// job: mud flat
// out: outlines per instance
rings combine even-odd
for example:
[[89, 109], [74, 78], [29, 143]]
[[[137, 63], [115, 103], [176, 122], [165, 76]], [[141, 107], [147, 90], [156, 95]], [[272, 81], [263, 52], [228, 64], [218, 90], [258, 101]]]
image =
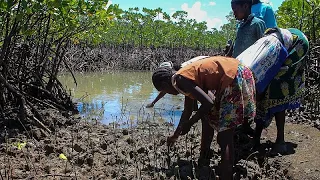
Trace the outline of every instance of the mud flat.
[[[166, 136], [173, 132], [174, 127], [171, 123], [147, 122], [139, 122], [136, 127], [121, 129], [113, 125], [104, 125], [97, 122], [86, 122], [72, 116], [67, 118], [57, 111], [53, 110], [41, 111], [53, 133], [49, 134], [44, 130], [33, 127], [26, 127], [29, 131], [1, 126], [0, 147], [0, 179], [8, 179], [119, 179], [123, 180], [130, 179], [213, 179], [218, 176], [219, 148], [216, 142], [212, 142], [212, 155], [210, 166], [199, 168], [196, 161], [199, 156], [201, 122], [196, 125], [186, 136], [181, 136], [173, 148], [168, 149], [166, 145]], [[276, 130], [274, 124], [263, 133], [263, 144], [264, 150], [260, 152], [250, 152], [251, 144], [250, 138], [240, 133], [236, 133], [236, 150], [235, 179], [318, 179], [320, 175], [320, 161], [318, 153], [320, 149], [320, 134], [318, 129], [304, 123], [296, 124], [288, 123], [286, 127], [286, 137], [290, 152], [285, 156], [271, 155], [270, 150], [276, 134]]]

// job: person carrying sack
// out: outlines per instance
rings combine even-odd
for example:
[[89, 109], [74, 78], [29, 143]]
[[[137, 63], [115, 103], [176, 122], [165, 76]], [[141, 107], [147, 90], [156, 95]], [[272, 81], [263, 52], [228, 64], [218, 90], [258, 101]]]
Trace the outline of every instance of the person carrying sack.
[[301, 100], [303, 96], [305, 84], [304, 73], [304, 58], [307, 54], [309, 50], [309, 43], [307, 37], [300, 30], [293, 28], [284, 29], [278, 28], [271, 28], [266, 31], [264, 37], [260, 39], [254, 44], [238, 56], [237, 59], [250, 68], [255, 77], [257, 93], [257, 114], [255, 120], [256, 126], [254, 138], [255, 140], [255, 147], [259, 147], [262, 130], [270, 125], [272, 118], [275, 117], [277, 129], [277, 137], [273, 149], [274, 153], [286, 154], [287, 150], [284, 138], [285, 111], [299, 108], [301, 105]]

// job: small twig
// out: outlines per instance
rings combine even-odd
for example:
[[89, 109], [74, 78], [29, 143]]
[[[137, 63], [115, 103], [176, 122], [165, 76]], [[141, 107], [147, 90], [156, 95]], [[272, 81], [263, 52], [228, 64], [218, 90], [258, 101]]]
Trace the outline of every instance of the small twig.
[[58, 109], [56, 107], [46, 102], [40, 100], [32, 96], [31, 96], [28, 94], [24, 92], [22, 93], [26, 96], [27, 96], [33, 100], [39, 102], [37, 103], [42, 103], [44, 105], [54, 109]]
[[170, 152], [170, 148], [171, 147], [167, 146], [167, 160], [168, 170], [170, 168], [171, 164]]
[[252, 153], [246, 158], [246, 160], [247, 162], [250, 157], [259, 153], [260, 152], [256, 151]]
[[33, 119], [44, 129], [49, 133], [51, 133], [51, 131], [39, 120], [35, 117], [33, 115]]
[[44, 177], [53, 176], [64, 177], [68, 177], [72, 178], [74, 176], [62, 174], [45, 174], [47, 175], [42, 175], [39, 177]]
[[[32, 116], [33, 120], [35, 120], [38, 124], [39, 125], [49, 133], [51, 133], [51, 131], [40, 121], [43, 121], [43, 118], [42, 117], [35, 107], [28, 101], [26, 101], [29, 106], [31, 107], [33, 112], [38, 118], [37, 118], [34, 116]], [[39, 117], [40, 119], [40, 120], [38, 119]]]
[[4, 179], [2, 175], [1, 170], [0, 173], [1, 180], [5, 180]]
[[193, 160], [191, 161], [192, 167], [193, 178], [196, 179], [196, 173], [194, 164]]
[[175, 180], [177, 176], [178, 180], [181, 180], [179, 169], [179, 166], [175, 166]]

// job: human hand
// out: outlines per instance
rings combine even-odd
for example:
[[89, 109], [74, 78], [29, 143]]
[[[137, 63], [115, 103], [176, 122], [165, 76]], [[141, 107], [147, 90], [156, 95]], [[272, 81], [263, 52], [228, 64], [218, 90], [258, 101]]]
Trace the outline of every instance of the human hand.
[[216, 91], [217, 90], [209, 90], [208, 92], [208, 96], [213, 100], [211, 101], [215, 101], [216, 97], [215, 95]]
[[169, 147], [173, 145], [175, 143], [179, 136], [175, 135], [170, 135], [172, 136], [168, 136], [167, 139], [167, 146], [169, 146]]
[[150, 103], [146, 105], [146, 108], [150, 108], [154, 106], [154, 103]]

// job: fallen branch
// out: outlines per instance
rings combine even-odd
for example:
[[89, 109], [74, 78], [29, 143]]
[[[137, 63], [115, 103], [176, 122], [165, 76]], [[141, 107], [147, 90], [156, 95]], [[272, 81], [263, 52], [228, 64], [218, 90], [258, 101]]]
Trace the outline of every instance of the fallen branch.
[[2, 75], [1, 73], [0, 76], [0, 82], [4, 84], [7, 89], [15, 95], [19, 99], [21, 104], [20, 105], [19, 112], [19, 116], [21, 120], [25, 120], [26, 116], [26, 105], [25, 107], [26, 102], [24, 98], [18, 90], [17, 90], [12, 86], [7, 81]]
[[[28, 95], [28, 97], [30, 97], [37, 101], [55, 109], [57, 109], [58, 107], [58, 109], [66, 111], [66, 109], [61, 105], [59, 104], [62, 103], [58, 101], [54, 95], [47, 90], [37, 86], [27, 83], [21, 82], [24, 86], [25, 85], [35, 88], [40, 91], [44, 93], [49, 96], [49, 99], [46, 100], [49, 101], [50, 99], [50, 103], [54, 105], [53, 106], [48, 103], [47, 103], [36, 98], [32, 96]], [[27, 95], [27, 93], [23, 93], [26, 95]], [[56, 102], [52, 101], [55, 100]]]
[[33, 116], [33, 120], [35, 120], [41, 128], [45, 129], [47, 132], [51, 134], [51, 131], [39, 120], [37, 118]]
[[35, 101], [44, 105], [53, 109], [58, 109], [58, 108], [48, 103], [43, 101], [44, 100], [41, 100], [29, 95], [26, 93], [24, 93], [25, 96], [29, 96], [27, 97], [30, 98]]
[[61, 174], [45, 174], [47, 175], [42, 175], [39, 177], [47, 177], [51, 176], [56, 177], [54, 176], [63, 177], [70, 177], [68, 178], [76, 177], [76, 176]]
[[[51, 133], [51, 132], [42, 122], [44, 121], [41, 115], [33, 105], [28, 101], [27, 100], [28, 105], [32, 108], [32, 112], [36, 115], [31, 117], [34, 119], [32, 120], [35, 120], [37, 122], [38, 126], [39, 126], [44, 129], [48, 132]], [[35, 117], [36, 116], [38, 117]]]
[[75, 84], [77, 87], [77, 82], [73, 72], [70, 67], [66, 60], [64, 59], [66, 58], [68, 57], [66, 57], [62, 59], [64, 60], [63, 61], [66, 67], [71, 74], [73, 78]]

